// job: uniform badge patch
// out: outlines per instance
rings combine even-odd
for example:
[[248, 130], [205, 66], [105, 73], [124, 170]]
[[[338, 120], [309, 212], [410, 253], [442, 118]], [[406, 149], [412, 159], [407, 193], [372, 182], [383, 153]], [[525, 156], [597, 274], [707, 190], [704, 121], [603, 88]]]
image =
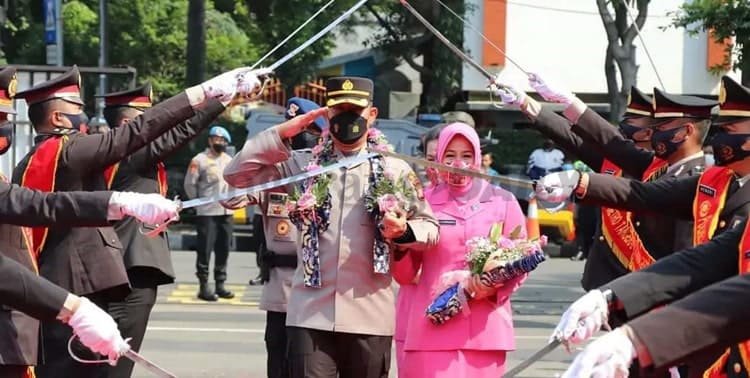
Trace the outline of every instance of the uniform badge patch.
[[699, 191], [702, 193], [707, 195], [713, 197], [716, 195], [716, 191], [715, 189], [703, 184], [702, 183], [699, 187]]
[[276, 228], [276, 232], [277, 236], [286, 236], [289, 234], [290, 230], [290, 224], [286, 220], [282, 220], [277, 223]]
[[409, 181], [413, 187], [415, 191], [417, 198], [421, 201], [425, 200], [424, 199], [423, 187], [421, 182], [417, 176], [413, 171], [411, 171], [408, 176]]
[[195, 161], [191, 161], [191, 162], [189, 166], [189, 173], [193, 174], [197, 174], [199, 169], [198, 163]]

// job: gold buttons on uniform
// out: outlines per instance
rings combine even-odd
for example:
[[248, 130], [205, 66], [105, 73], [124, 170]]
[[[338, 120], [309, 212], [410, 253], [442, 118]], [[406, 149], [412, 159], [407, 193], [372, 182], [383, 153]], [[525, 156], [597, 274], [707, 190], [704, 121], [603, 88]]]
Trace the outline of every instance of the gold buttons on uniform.
[[599, 241], [603, 242], [605, 239], [603, 236], [600, 236], [599, 239]]
[[718, 225], [720, 229], [721, 228], [723, 228], [726, 226], [726, 222], [727, 221], [721, 220]]
[[736, 373], [740, 373], [742, 371], [742, 367], [740, 363], [734, 363], [733, 368], [734, 372]]

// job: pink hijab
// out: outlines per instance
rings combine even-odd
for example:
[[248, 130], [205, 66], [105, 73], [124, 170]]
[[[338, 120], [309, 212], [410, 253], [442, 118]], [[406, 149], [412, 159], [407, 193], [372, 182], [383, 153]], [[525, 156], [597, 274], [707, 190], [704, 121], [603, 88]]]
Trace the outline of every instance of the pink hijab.
[[447, 148], [451, 141], [457, 136], [463, 136], [470, 142], [474, 150], [474, 158], [473, 167], [479, 167], [481, 160], [481, 153], [479, 136], [472, 127], [463, 123], [458, 122], [447, 125], [440, 133], [438, 139], [437, 158], [438, 162], [442, 162]]

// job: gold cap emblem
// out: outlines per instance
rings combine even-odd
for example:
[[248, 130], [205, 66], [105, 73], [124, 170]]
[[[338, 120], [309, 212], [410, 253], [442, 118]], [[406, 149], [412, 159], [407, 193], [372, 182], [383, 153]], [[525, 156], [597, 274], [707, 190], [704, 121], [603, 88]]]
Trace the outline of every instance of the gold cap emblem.
[[8, 86], [7, 93], [7, 94], [9, 98], [13, 98], [15, 96], [17, 89], [17, 78], [15, 74], [14, 74]]
[[632, 89], [631, 92], [628, 93], [627, 102], [627, 106], [630, 106], [632, 102]]
[[351, 90], [354, 88], [354, 84], [349, 80], [347, 78], [342, 85], [342, 89], [345, 90]]
[[153, 87], [150, 87], [149, 89], [149, 93], [148, 98], [149, 98], [149, 102], [153, 103]]
[[725, 104], [726, 100], [727, 92], [726, 94], [726, 89], [723, 79], [720, 86], [719, 96], [718, 100], [720, 105], [721, 105]]

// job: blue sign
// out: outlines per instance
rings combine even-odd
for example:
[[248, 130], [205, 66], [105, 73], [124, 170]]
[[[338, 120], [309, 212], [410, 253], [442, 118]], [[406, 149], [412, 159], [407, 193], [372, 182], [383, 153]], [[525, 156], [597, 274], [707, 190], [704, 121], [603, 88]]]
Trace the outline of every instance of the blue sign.
[[49, 45], [50, 44], [56, 44], [57, 37], [56, 18], [57, 13], [56, 10], [56, 0], [43, 0], [44, 9], [45, 35], [45, 43]]

